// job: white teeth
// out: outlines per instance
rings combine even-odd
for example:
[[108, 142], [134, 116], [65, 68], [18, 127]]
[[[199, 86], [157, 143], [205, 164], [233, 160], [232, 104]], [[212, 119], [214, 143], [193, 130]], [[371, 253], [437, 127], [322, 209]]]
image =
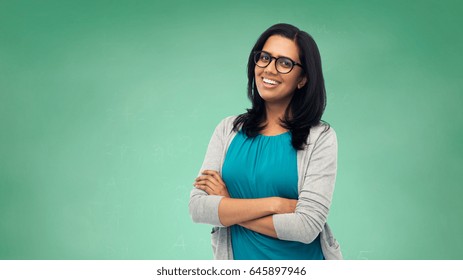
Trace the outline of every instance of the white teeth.
[[278, 83], [279, 82], [275, 81], [265, 78], [263, 78], [263, 80], [265, 83], [274, 84], [272, 85], [277, 85]]

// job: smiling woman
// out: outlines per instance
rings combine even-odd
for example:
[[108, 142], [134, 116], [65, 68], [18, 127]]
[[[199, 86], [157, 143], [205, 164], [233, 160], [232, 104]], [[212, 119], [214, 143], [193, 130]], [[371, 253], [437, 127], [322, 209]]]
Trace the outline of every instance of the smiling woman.
[[250, 53], [248, 63], [248, 96], [252, 103], [252, 108], [242, 115], [227, 117], [218, 124], [211, 138], [199, 176], [195, 180], [189, 203], [190, 213], [194, 222], [213, 224], [212, 241], [215, 259], [342, 259], [339, 246], [326, 222], [334, 189], [337, 166], [337, 142], [335, 130], [321, 120], [326, 104], [326, 96], [318, 47], [310, 35], [289, 24], [276, 24], [265, 31], [259, 38]]
[[267, 39], [262, 51], [256, 53], [254, 57], [255, 65], [255, 79], [257, 88], [260, 96], [265, 102], [267, 108], [272, 107], [280, 111], [284, 110], [288, 105], [291, 100], [296, 89], [300, 89], [305, 85], [307, 78], [304, 74], [304, 70], [300, 67], [293, 68], [302, 64], [294, 62], [299, 59], [299, 49], [294, 41], [279, 35], [273, 35]]

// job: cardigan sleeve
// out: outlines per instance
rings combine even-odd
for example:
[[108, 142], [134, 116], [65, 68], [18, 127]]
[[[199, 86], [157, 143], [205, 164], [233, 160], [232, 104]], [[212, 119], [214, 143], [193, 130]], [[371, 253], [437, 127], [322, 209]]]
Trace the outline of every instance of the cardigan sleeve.
[[300, 175], [304, 177], [296, 208], [295, 213], [273, 215], [273, 221], [277, 237], [282, 240], [297, 241], [308, 244], [312, 242], [320, 233], [325, 225], [332, 199], [335, 183], [337, 167], [337, 140], [335, 130], [330, 127], [326, 132], [322, 132], [314, 144], [312, 152], [306, 153], [306, 158], [309, 162], [304, 174]]
[[[190, 215], [194, 223], [203, 223], [223, 227], [218, 216], [218, 207], [223, 196], [209, 195], [204, 191], [193, 187], [190, 194], [189, 209]], [[210, 140], [202, 166], [198, 174], [198, 177], [203, 170], [215, 170], [220, 172], [220, 166], [222, 161], [224, 146], [225, 120], [222, 120], [216, 127]]]

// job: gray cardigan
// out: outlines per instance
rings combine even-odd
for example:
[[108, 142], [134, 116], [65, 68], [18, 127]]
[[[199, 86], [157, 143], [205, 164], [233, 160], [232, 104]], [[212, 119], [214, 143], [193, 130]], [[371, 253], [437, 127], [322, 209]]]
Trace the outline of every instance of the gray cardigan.
[[[337, 166], [337, 141], [336, 134], [333, 128], [326, 130], [327, 126], [321, 123], [311, 128], [306, 149], [297, 151], [298, 184], [299, 196], [295, 213], [273, 215], [273, 221], [277, 237], [282, 240], [296, 241], [309, 244], [320, 234], [320, 242], [325, 259], [343, 259], [339, 245], [326, 222], [332, 198], [335, 183]], [[210, 195], [199, 189], [193, 188], [190, 195], [189, 210], [192, 220], [196, 223], [206, 223], [214, 226], [211, 234], [214, 259], [233, 259], [233, 255], [229, 228], [222, 225], [218, 215], [218, 207], [223, 196]], [[198, 175], [204, 170], [215, 170], [222, 174], [222, 167], [228, 147], [236, 134], [232, 129], [235, 116], [231, 116], [224, 119], [217, 125], [209, 143], [203, 164]]]

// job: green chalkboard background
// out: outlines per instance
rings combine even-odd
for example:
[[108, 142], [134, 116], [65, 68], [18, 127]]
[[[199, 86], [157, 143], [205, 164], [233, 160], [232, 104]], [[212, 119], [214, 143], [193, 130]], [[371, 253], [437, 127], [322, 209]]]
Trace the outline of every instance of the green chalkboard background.
[[222, 118], [244, 112], [250, 105], [246, 97], [246, 66], [248, 53], [259, 35], [268, 27], [279, 22], [291, 23], [313, 35], [321, 51], [329, 103], [324, 118], [337, 130], [339, 149], [338, 176], [329, 221], [347, 259], [463, 259], [463, 87], [462, 83], [463, 63], [463, 5], [456, 1], [84, 1], [11, 1], [0, 1], [0, 259], [211, 259], [210, 226], [191, 223], [188, 211], [189, 192], [201, 165], [209, 139], [215, 127]]

